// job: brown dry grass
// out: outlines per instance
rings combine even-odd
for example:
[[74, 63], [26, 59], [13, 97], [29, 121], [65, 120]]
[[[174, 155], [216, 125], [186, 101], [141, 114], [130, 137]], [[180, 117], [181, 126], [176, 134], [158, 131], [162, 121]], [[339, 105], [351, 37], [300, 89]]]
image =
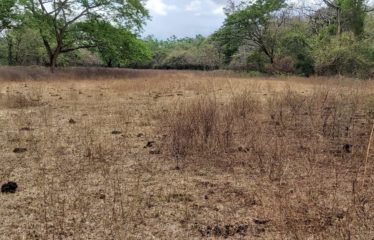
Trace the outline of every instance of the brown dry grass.
[[[348, 79], [303, 78], [253, 78], [217, 72], [144, 71], [88, 69], [64, 70], [51, 79], [49, 73], [39, 74], [45, 69], [8, 69], [0, 69], [0, 115], [1, 157], [0, 182], [17, 181], [20, 190], [14, 194], [0, 194], [0, 239], [199, 239], [203, 238], [262, 239], [370, 239], [374, 237], [373, 150], [367, 153], [374, 115], [374, 83]], [[13, 148], [27, 148], [28, 152], [15, 154]], [[353, 144], [352, 153], [344, 151], [344, 144]]]

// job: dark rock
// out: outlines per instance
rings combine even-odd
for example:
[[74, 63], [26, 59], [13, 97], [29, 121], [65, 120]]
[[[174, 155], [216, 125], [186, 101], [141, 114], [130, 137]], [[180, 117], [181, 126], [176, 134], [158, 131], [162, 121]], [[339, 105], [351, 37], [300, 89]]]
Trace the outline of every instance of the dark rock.
[[351, 144], [344, 144], [343, 149], [346, 153], [352, 153], [352, 151], [353, 145]]
[[151, 150], [149, 153], [152, 155], [157, 155], [161, 154], [161, 151], [159, 150]]
[[105, 194], [100, 194], [99, 197], [101, 200], [105, 200], [106, 196]]
[[69, 119], [69, 124], [75, 124], [77, 122], [73, 119]]
[[29, 127], [24, 127], [19, 130], [21, 131], [29, 131], [33, 130]]
[[15, 153], [23, 153], [27, 152], [27, 148], [16, 148], [12, 151]]
[[269, 222], [271, 221], [268, 219], [253, 219], [253, 222], [256, 224], [260, 225], [264, 225], [268, 223]]
[[118, 135], [122, 133], [121, 131], [115, 130], [111, 132], [113, 135]]
[[238, 149], [239, 152], [243, 152], [246, 153], [250, 151], [251, 150], [247, 147], [245, 147], [245, 148], [240, 146]]
[[15, 193], [18, 187], [17, 183], [13, 182], [9, 182], [7, 183], [2, 185], [1, 190], [2, 193]]
[[142, 133], [140, 133], [136, 136], [139, 138], [145, 135]]
[[149, 148], [153, 147], [155, 142], [153, 141], [148, 141], [144, 148]]

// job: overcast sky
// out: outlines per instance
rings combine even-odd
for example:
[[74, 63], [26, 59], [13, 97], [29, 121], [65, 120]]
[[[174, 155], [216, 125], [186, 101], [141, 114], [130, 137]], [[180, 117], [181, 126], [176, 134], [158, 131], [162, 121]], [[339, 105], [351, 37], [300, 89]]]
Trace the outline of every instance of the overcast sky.
[[143, 34], [144, 36], [151, 35], [161, 39], [165, 39], [173, 35], [180, 37], [192, 37], [198, 34], [209, 35], [219, 28], [222, 24], [225, 18], [223, 7], [225, 6], [226, 0], [148, 0], [147, 7], [150, 11], [152, 19], [148, 22]]

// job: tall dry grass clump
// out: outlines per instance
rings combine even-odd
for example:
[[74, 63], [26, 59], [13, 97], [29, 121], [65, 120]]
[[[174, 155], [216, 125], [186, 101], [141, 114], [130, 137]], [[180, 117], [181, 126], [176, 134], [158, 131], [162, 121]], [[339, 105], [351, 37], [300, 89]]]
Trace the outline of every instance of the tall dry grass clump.
[[167, 124], [169, 149], [173, 156], [180, 158], [195, 154], [201, 154], [206, 156], [227, 153], [231, 151], [234, 145], [234, 136], [239, 125], [244, 132], [248, 126], [248, 119], [252, 118], [260, 106], [258, 101], [254, 99], [249, 92], [243, 92], [242, 94], [232, 97], [228, 104], [220, 103], [213, 97], [206, 96], [192, 102], [182, 104], [177, 107], [172, 115], [164, 120]]

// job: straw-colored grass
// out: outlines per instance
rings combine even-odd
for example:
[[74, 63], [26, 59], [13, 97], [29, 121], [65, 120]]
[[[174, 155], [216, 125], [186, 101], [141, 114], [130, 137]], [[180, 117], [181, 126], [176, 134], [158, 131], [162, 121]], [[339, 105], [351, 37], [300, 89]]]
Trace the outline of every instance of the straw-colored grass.
[[[64, 69], [53, 76], [45, 69], [0, 68], [0, 184], [15, 180], [19, 187], [15, 194], [0, 194], [0, 239], [291, 239], [372, 239], [374, 231], [373, 151], [369, 149], [372, 140], [374, 82], [339, 78], [253, 77], [225, 72], [208, 72], [89, 69]], [[13, 153], [14, 148], [26, 148], [27, 152]], [[359, 184], [362, 177], [365, 184]]]

